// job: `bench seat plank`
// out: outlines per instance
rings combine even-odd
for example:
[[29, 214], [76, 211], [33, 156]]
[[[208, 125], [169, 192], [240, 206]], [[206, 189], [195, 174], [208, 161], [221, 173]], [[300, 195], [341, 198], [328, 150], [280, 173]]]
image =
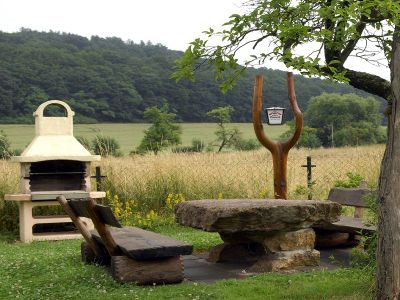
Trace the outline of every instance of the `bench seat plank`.
[[[153, 232], [134, 227], [125, 227], [123, 228], [109, 228], [112, 236], [118, 246], [125, 255], [137, 260], [142, 260], [171, 257], [181, 255], [188, 255], [192, 253], [193, 249], [192, 245], [189, 245], [185, 243], [166, 236], [161, 235]], [[91, 232], [96, 240], [101, 243], [103, 243], [99, 235], [96, 230], [91, 231]]]
[[347, 216], [341, 216], [340, 220], [338, 222], [325, 224], [322, 226], [317, 226], [317, 228], [341, 232], [354, 233], [362, 232], [365, 233], [372, 233], [377, 230], [375, 225], [371, 225], [365, 224], [365, 222], [360, 218], [355, 218]]

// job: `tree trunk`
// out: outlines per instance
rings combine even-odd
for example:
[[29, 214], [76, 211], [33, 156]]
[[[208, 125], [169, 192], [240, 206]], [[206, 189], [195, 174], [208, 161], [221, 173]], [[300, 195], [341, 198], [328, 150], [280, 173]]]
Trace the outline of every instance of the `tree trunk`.
[[391, 76], [392, 106], [388, 126], [389, 131], [387, 144], [381, 168], [381, 172], [379, 182], [379, 209], [377, 263], [376, 288], [376, 299], [398, 299], [400, 292], [400, 110], [399, 112], [400, 91], [400, 28], [396, 27], [395, 34], [393, 40], [391, 71]]

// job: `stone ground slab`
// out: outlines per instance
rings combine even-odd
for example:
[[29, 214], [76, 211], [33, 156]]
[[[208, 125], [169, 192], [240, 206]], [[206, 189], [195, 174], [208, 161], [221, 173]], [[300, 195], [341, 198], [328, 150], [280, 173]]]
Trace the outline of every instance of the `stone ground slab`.
[[[260, 273], [252, 273], [248, 271], [248, 269], [252, 263], [212, 263], [207, 261], [206, 258], [209, 254], [206, 253], [200, 254], [184, 256], [184, 263], [185, 281], [192, 282], [198, 282], [211, 283], [225, 279], [244, 279]], [[321, 261], [319, 267], [310, 267], [298, 269], [291, 271], [284, 271], [284, 273], [293, 272], [317, 270], [335, 269], [340, 267], [349, 266], [349, 259], [351, 248], [343, 248], [339, 249], [320, 250]]]

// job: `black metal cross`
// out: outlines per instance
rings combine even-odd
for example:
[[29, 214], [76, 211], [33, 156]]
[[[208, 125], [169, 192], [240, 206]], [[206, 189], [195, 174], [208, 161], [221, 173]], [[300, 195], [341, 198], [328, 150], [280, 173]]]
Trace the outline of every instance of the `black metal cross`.
[[311, 188], [313, 184], [312, 179], [312, 168], [317, 166], [312, 164], [312, 160], [311, 156], [307, 156], [307, 164], [305, 165], [300, 166], [302, 167], [306, 167], [307, 169], [307, 185], [309, 189], [308, 199], [310, 200], [312, 199], [312, 195]]
[[102, 178], [104, 178], [107, 176], [102, 176], [101, 174], [101, 170], [100, 166], [96, 166], [95, 171], [96, 169], [96, 174], [95, 176], [91, 176], [91, 178], [95, 178], [96, 180], [96, 189], [97, 191], [101, 191], [102, 187], [101, 189], [102, 182]]

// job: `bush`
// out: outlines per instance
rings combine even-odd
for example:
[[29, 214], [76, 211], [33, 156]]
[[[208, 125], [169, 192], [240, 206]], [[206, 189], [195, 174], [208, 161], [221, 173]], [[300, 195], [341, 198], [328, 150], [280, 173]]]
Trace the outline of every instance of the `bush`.
[[14, 155], [13, 151], [11, 149], [11, 144], [6, 134], [1, 130], [0, 131], [0, 159], [8, 159], [13, 155]]
[[349, 172], [345, 175], [349, 178], [346, 180], [336, 180], [334, 186], [337, 187], [351, 188], [355, 188], [359, 187], [361, 183], [364, 179], [363, 176], [360, 175], [356, 173]]
[[175, 153], [189, 153], [198, 152], [202, 152], [204, 148], [204, 142], [198, 139], [193, 139], [192, 141], [192, 145], [190, 146], [184, 146], [176, 147], [172, 148], [172, 152]]
[[261, 145], [257, 140], [253, 139], [247, 139], [239, 138], [235, 140], [234, 147], [235, 150], [243, 151], [247, 151], [259, 149], [261, 146]]
[[[377, 232], [374, 232], [371, 236], [367, 236], [363, 235], [359, 245], [357, 248], [354, 248], [351, 254], [351, 265], [354, 267], [360, 267], [373, 274], [375, 273], [376, 263], [376, 254], [378, 238]], [[377, 225], [378, 221], [378, 198], [376, 194], [371, 194], [363, 198], [366, 203], [370, 213], [369, 215], [370, 223]]]
[[[301, 134], [299, 139], [295, 146], [297, 148], [303, 147], [304, 148], [318, 148], [322, 145], [320, 140], [317, 136], [317, 129], [307, 126], [303, 126]], [[281, 135], [280, 138], [285, 140], [291, 137], [294, 131], [294, 123], [292, 122], [288, 122], [290, 129]]]
[[[360, 267], [364, 268], [370, 272], [373, 273], [375, 269], [376, 261], [377, 237], [377, 232], [370, 236], [362, 235], [361, 241], [357, 248], [353, 248], [351, 255], [351, 265], [355, 267]], [[368, 216], [370, 220], [370, 223], [377, 225], [378, 215], [378, 206], [377, 195], [373, 193], [363, 196], [363, 199], [369, 208], [369, 212]], [[349, 172], [345, 175], [349, 178], [346, 180], [337, 180], [334, 187], [355, 188], [359, 187], [364, 178], [360, 175], [356, 173]]]
[[122, 156], [122, 152], [119, 150], [120, 146], [116, 139], [112, 137], [100, 135], [96, 135], [92, 142], [92, 148], [94, 153], [98, 155], [105, 156], [113, 156], [117, 157]]

